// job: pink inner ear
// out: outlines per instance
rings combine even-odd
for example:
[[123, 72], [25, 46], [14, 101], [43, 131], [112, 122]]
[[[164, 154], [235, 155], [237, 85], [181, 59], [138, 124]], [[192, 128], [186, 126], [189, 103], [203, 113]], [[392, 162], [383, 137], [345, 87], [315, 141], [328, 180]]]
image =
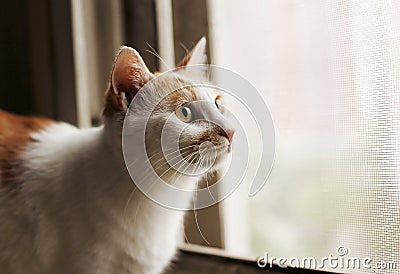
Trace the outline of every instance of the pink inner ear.
[[151, 79], [152, 79], [152, 75], [146, 66], [143, 60], [137, 51], [131, 48], [125, 47], [122, 48], [117, 57], [114, 67], [112, 75], [112, 84], [115, 92], [124, 92], [135, 93]]
[[183, 67], [187, 66], [188, 63], [190, 59], [191, 54], [189, 52], [177, 65], [178, 69], [179, 67]]

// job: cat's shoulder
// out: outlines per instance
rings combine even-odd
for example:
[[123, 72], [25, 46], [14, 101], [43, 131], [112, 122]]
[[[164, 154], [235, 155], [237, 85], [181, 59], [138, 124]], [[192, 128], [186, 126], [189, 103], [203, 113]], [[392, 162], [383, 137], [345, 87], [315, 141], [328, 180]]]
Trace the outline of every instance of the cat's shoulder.
[[11, 190], [15, 190], [15, 187], [19, 185], [15, 183], [19, 173], [19, 169], [21, 168], [21, 155], [27, 146], [35, 140], [31, 136], [35, 133], [45, 129], [53, 124], [58, 123], [50, 119], [35, 117], [22, 116], [14, 114], [1, 110], [0, 111], [0, 181], [2, 182], [2, 186], [6, 185]]
[[19, 145], [25, 145], [31, 141], [30, 134], [37, 132], [46, 128], [53, 124], [58, 123], [50, 119], [36, 117], [22, 116], [14, 114], [1, 110], [0, 111], [0, 147], [6, 147], [7, 145], [11, 145], [15, 147]]

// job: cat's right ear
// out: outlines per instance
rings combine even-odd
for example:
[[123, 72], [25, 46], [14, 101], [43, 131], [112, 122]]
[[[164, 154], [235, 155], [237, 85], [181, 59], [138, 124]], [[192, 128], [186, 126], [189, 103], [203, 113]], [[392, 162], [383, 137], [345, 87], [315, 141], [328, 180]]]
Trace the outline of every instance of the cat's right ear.
[[148, 69], [139, 53], [135, 49], [128, 47], [122, 47], [118, 53], [115, 61], [111, 76], [109, 87], [106, 94], [106, 99], [105, 114], [110, 114], [118, 112], [126, 111], [137, 92], [149, 81], [155, 77]]
[[177, 65], [177, 67], [185, 67], [189, 65], [200, 65], [205, 64], [207, 63], [206, 46], [207, 42], [205, 37], [202, 37], [197, 43], [193, 49], [189, 52], [186, 55]]

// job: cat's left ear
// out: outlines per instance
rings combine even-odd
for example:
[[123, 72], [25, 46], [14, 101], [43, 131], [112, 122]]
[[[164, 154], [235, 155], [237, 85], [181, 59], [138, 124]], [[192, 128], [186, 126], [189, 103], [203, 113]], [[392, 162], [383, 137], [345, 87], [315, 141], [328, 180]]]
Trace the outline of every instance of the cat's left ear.
[[139, 53], [135, 49], [128, 47], [122, 47], [117, 55], [112, 72], [109, 88], [106, 95], [106, 105], [105, 112], [117, 112], [126, 111], [129, 105], [138, 91], [149, 81], [155, 77], [148, 69]]
[[194, 48], [189, 52], [187, 54], [178, 64], [177, 67], [184, 67], [188, 65], [207, 64], [206, 45], [207, 45], [205, 36], [204, 38], [203, 36], [198, 42]]

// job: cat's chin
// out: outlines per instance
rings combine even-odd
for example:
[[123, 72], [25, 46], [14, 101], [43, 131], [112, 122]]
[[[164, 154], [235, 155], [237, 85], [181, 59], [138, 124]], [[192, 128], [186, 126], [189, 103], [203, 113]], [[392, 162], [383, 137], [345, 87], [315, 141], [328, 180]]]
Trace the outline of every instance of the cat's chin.
[[219, 152], [218, 153], [213, 164], [210, 169], [209, 172], [219, 171], [222, 169], [226, 168], [229, 163], [230, 157], [231, 159], [231, 155], [230, 150], [229, 152], [227, 147]]

